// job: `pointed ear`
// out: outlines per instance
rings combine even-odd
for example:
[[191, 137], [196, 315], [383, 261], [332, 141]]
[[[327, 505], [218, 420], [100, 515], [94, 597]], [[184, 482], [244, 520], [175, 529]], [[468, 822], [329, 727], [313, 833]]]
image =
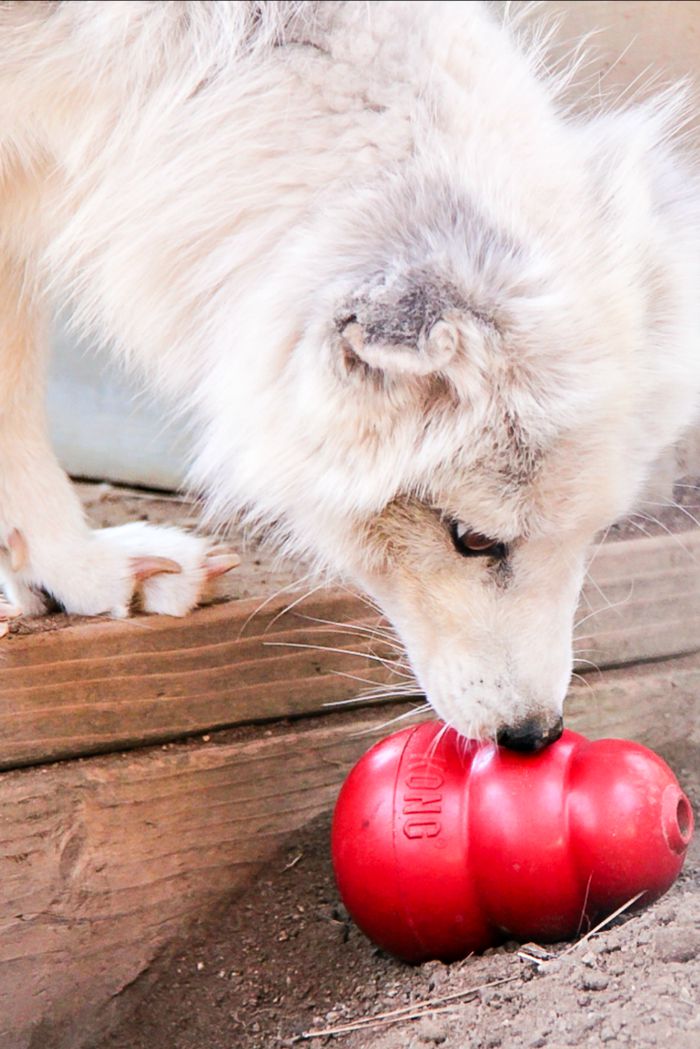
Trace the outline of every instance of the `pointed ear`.
[[423, 273], [414, 273], [391, 281], [384, 277], [378, 277], [345, 302], [335, 316], [335, 326], [339, 336], [343, 364], [349, 373], [361, 362], [371, 369], [394, 375], [425, 375], [445, 369], [458, 349], [459, 333], [455, 322], [458, 318], [460, 303], [457, 290]]
[[444, 369], [453, 357], [457, 347], [458, 335], [455, 327], [445, 320], [437, 320], [427, 333], [421, 333], [414, 345], [404, 342], [386, 342], [368, 341], [366, 329], [357, 321], [350, 321], [341, 332], [342, 345], [346, 365], [352, 369], [353, 356], [373, 369], [395, 374], [425, 375]]

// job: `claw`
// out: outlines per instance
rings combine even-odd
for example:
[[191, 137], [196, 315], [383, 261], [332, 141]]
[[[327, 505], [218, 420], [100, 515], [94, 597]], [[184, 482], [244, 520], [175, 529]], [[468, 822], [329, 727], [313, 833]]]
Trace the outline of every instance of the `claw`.
[[11, 570], [16, 573], [21, 572], [26, 565], [28, 560], [28, 550], [26, 541], [22, 533], [14, 527], [7, 538], [7, 547], [9, 551], [10, 565]]
[[234, 554], [228, 553], [222, 556], [207, 556], [205, 567], [207, 579], [211, 580], [225, 574], [240, 564], [240, 558]]
[[0, 641], [9, 634], [9, 624], [8, 620], [14, 619], [22, 615], [22, 611], [0, 597]]
[[177, 562], [168, 558], [156, 556], [144, 556], [131, 558], [131, 566], [133, 574], [137, 582], [142, 582], [151, 577], [158, 574], [177, 574], [182, 572], [182, 566]]

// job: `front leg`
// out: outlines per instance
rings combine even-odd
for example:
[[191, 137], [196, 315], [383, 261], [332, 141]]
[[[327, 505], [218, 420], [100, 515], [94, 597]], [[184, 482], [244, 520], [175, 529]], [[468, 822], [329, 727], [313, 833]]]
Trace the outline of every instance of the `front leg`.
[[138, 522], [117, 527], [93, 530], [88, 525], [79, 498], [55, 458], [48, 436], [44, 410], [44, 352], [39, 340], [36, 305], [23, 293], [28, 285], [22, 267], [0, 257], [0, 583], [7, 599], [0, 603], [0, 636], [7, 631], [7, 623], [14, 614], [41, 614], [53, 600], [71, 614], [126, 616], [137, 593], [144, 611], [182, 616], [195, 607], [209, 579], [233, 567], [238, 559], [211, 547], [207, 540], [172, 528], [155, 527]]
[[7, 600], [0, 602], [0, 636], [7, 632], [7, 623], [18, 614], [40, 615], [53, 602], [68, 612], [83, 615], [106, 614], [121, 619], [128, 615], [137, 598], [141, 611], [183, 617], [199, 603], [209, 582], [238, 565], [239, 558], [210, 544], [208, 540], [170, 527], [158, 527], [140, 522], [93, 530], [86, 526], [72, 533], [52, 534], [49, 519], [35, 515], [28, 525], [28, 535], [16, 528], [11, 529], [5, 546], [0, 551], [0, 578]]

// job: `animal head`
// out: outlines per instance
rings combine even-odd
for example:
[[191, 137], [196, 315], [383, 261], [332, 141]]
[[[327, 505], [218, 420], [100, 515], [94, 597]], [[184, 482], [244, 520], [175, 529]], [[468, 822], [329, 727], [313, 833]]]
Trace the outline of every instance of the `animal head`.
[[[438, 714], [467, 736], [501, 738], [515, 746], [537, 747], [557, 735], [571, 670], [573, 625], [589, 547], [595, 536], [631, 506], [658, 454], [692, 417], [700, 385], [695, 339], [699, 321], [699, 193], [666, 143], [669, 114], [656, 107], [569, 124], [509, 97], [507, 113], [459, 113], [437, 147], [427, 134], [411, 159], [332, 186], [289, 239], [243, 326], [246, 344], [275, 349], [250, 356], [246, 390], [231, 409], [230, 382], [218, 378], [221, 401], [204, 465], [215, 489], [225, 471], [234, 474], [220, 505], [251, 504], [252, 517], [273, 525], [288, 547], [364, 587], [384, 610], [404, 644], [417, 680]], [[226, 411], [247, 439], [226, 439]]]
[[[586, 301], [586, 290], [569, 286], [532, 244], [522, 244], [473, 212], [467, 201], [440, 216], [440, 191], [432, 191], [432, 218], [418, 217], [434, 243], [442, 226], [452, 245], [425, 245], [412, 256], [394, 250], [391, 262], [375, 269], [338, 305], [326, 341], [326, 382], [336, 383], [344, 402], [338, 424], [352, 433], [356, 480], [346, 479], [349, 497], [359, 485], [381, 485], [377, 507], [338, 531], [331, 556], [342, 560], [388, 615], [406, 646], [416, 677], [438, 714], [466, 735], [498, 737], [514, 746], [538, 746], [560, 733], [562, 708], [571, 673], [573, 621], [588, 547], [596, 532], [616, 518], [639, 479], [642, 463], [631, 464], [627, 430], [636, 392], [629, 389], [628, 356], [634, 351], [616, 302]], [[615, 325], [615, 346], [609, 345], [606, 323]]]
[[[656, 349], [650, 327], [655, 308], [650, 288], [633, 258], [628, 265], [615, 237], [607, 248], [605, 233], [591, 221], [575, 242], [548, 244], [508, 234], [466, 198], [454, 200], [445, 189], [424, 187], [392, 202], [392, 220], [373, 221], [354, 209], [352, 230], [334, 249], [345, 264], [325, 277], [326, 294], [315, 298], [310, 318], [284, 361], [257, 433], [269, 447], [255, 505], [274, 504], [290, 545], [363, 586], [384, 610], [404, 644], [417, 679], [438, 714], [469, 737], [498, 737], [513, 746], [536, 747], [557, 736], [572, 666], [573, 623], [588, 550], [595, 535], [628, 509], [661, 442], [649, 427], [661, 409], [650, 400], [655, 381], [648, 372]], [[675, 404], [686, 394], [675, 387]]]

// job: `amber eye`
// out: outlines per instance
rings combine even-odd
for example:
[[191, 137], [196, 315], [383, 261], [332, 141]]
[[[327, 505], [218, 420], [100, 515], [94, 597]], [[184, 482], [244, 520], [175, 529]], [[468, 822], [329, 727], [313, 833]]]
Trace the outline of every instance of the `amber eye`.
[[477, 532], [470, 530], [468, 526], [460, 522], [453, 522], [450, 527], [453, 543], [456, 549], [462, 556], [469, 557], [485, 556], [502, 560], [507, 554], [507, 548], [505, 544]]

